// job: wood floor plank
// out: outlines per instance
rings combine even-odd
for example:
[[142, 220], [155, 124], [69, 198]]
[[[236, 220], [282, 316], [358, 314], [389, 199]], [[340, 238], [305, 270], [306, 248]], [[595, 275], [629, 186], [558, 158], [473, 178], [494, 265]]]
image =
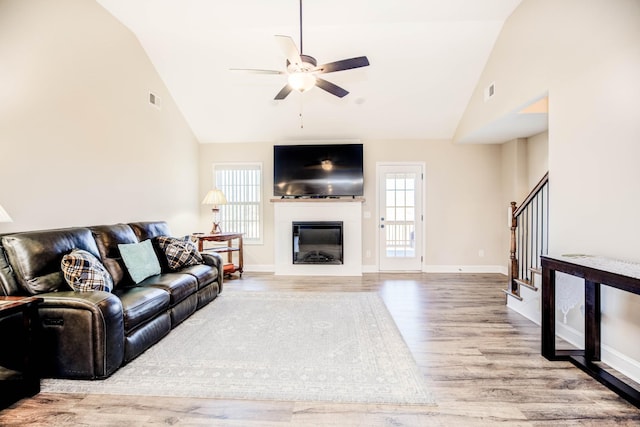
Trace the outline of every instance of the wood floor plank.
[[437, 274], [415, 273], [391, 274], [366, 274], [361, 277], [298, 277], [246, 272], [242, 276], [225, 282], [226, 289], [254, 291], [296, 291], [377, 292], [382, 297], [438, 404], [421, 406], [345, 404], [330, 404], [319, 402], [288, 402], [152, 397], [110, 396], [42, 393], [32, 398], [23, 400], [0, 412], [0, 426], [32, 425], [37, 426], [96, 425], [109, 426], [168, 425], [272, 427], [311, 426], [482, 426], [498, 425], [519, 426], [640, 426], [640, 411], [567, 362], [550, 362], [540, 356], [540, 327], [505, 307], [503, 289], [507, 278], [496, 274]]

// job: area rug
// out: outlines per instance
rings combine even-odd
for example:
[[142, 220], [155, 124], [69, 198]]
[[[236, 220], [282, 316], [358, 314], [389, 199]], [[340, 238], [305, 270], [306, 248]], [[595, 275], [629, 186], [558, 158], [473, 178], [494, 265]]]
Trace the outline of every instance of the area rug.
[[234, 399], [405, 404], [432, 404], [433, 400], [426, 389], [423, 378], [383, 301], [376, 293], [316, 292], [257, 292], [225, 290], [217, 299], [194, 314], [151, 348], [107, 379], [94, 381], [43, 379], [42, 392], [166, 396]]

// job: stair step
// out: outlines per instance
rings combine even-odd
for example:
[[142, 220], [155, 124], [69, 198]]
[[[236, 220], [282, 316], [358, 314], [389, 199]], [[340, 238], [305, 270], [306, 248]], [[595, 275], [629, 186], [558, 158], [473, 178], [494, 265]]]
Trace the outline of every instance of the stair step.
[[535, 267], [531, 267], [530, 266], [529, 271], [535, 274], [542, 275], [542, 269], [540, 268]]
[[522, 286], [524, 286], [535, 291], [538, 291], [538, 289], [535, 285], [534, 286], [532, 281], [524, 279], [516, 279], [518, 278], [514, 279], [515, 282]]
[[523, 299], [523, 298], [518, 295], [511, 292], [511, 290], [506, 289], [502, 289], [502, 292], [509, 296], [514, 298], [520, 301], [524, 300]]

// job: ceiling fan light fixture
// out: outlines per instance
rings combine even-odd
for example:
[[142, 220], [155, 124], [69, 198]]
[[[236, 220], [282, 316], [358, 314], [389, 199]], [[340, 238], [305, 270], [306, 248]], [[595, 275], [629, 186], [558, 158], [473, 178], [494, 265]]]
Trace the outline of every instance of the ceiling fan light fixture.
[[294, 72], [289, 74], [288, 78], [288, 82], [291, 87], [295, 90], [301, 93], [305, 92], [311, 89], [315, 86], [316, 82], [316, 77], [312, 73], [304, 72]]

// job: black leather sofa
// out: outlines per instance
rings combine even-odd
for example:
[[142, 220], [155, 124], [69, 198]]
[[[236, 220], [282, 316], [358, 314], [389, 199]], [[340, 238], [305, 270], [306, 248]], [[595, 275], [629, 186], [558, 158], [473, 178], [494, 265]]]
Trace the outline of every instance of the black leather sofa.
[[[37, 346], [42, 377], [86, 379], [105, 378], [136, 357], [169, 333], [171, 329], [217, 297], [222, 290], [223, 274], [221, 257], [214, 253], [202, 254], [205, 264], [193, 265], [174, 272], [169, 269], [166, 258], [156, 243], [157, 236], [171, 236], [166, 222], [157, 221], [24, 232], [2, 235], [0, 241], [0, 295], [36, 295], [44, 299], [39, 308], [40, 324], [38, 328]], [[99, 259], [113, 279], [114, 288], [111, 292], [100, 291], [84, 292], [73, 291], [65, 281], [60, 265], [63, 256], [76, 248], [87, 250]], [[162, 269], [161, 274], [152, 276], [137, 284], [130, 277], [119, 253], [118, 244], [141, 242], [150, 238]]]

